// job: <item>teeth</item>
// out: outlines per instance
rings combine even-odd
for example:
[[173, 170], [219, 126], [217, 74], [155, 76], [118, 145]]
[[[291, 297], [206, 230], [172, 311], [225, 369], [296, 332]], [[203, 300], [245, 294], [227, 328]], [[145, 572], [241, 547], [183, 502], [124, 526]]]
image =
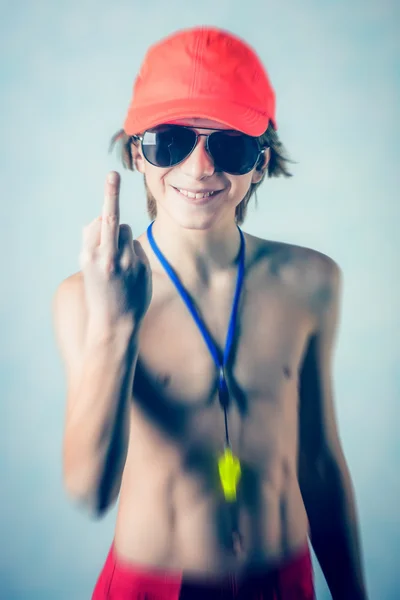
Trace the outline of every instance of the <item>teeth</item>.
[[193, 193], [183, 189], [179, 189], [179, 192], [185, 196], [194, 199], [200, 199], [208, 197], [214, 194], [214, 192], [213, 191], [204, 193]]

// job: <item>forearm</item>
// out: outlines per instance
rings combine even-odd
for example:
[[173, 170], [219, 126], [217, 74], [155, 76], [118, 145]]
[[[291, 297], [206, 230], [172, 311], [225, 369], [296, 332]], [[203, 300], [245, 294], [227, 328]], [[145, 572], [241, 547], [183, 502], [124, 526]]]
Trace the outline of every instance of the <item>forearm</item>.
[[307, 485], [303, 486], [302, 492], [310, 524], [310, 539], [332, 595], [333, 600], [366, 600], [367, 596], [363, 573], [356, 511], [354, 494], [350, 477], [345, 461], [341, 461], [340, 468], [335, 460], [326, 459], [319, 464], [319, 469], [309, 473]]
[[82, 362], [81, 375], [75, 386], [70, 392], [69, 406], [71, 407], [67, 415], [64, 442], [64, 471], [66, 487], [71, 496], [87, 506], [95, 513], [103, 511], [110, 503], [118, 492], [126, 457], [129, 437], [129, 408], [132, 392], [133, 380], [137, 357], [138, 332], [128, 328], [109, 335], [100, 337], [93, 332], [88, 331]]

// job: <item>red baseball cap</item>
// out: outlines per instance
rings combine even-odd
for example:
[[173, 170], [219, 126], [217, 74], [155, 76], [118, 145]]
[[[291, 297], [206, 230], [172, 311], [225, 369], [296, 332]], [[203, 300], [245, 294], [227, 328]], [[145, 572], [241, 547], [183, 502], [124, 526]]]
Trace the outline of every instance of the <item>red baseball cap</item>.
[[124, 125], [124, 132], [129, 135], [139, 134], [160, 124], [183, 118], [202, 118], [218, 121], [231, 128], [255, 137], [264, 134], [271, 120], [273, 128], [277, 128], [275, 117], [275, 94], [266, 71], [255, 51], [245, 42], [231, 33], [215, 27], [202, 26], [178, 31], [149, 48], [133, 87], [133, 94]]

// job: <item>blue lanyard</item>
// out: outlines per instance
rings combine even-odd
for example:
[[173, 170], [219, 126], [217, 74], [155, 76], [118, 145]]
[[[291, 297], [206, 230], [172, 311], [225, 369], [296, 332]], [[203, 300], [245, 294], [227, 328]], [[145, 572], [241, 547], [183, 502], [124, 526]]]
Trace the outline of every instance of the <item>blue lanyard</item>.
[[226, 410], [229, 404], [229, 393], [226, 382], [224, 369], [230, 353], [236, 326], [239, 301], [243, 285], [245, 266], [245, 242], [244, 235], [238, 226], [241, 240], [236, 288], [234, 296], [225, 347], [222, 357], [198, 313], [188, 293], [180, 281], [174, 270], [160, 250], [155, 241], [152, 231], [153, 223], [151, 223], [147, 230], [147, 236], [151, 247], [163, 267], [170, 278], [191, 314], [199, 329], [208, 348], [216, 366], [219, 372], [219, 380], [218, 384], [219, 398], [220, 403], [224, 410], [225, 418], [226, 441], [229, 446], [229, 435], [228, 431]]

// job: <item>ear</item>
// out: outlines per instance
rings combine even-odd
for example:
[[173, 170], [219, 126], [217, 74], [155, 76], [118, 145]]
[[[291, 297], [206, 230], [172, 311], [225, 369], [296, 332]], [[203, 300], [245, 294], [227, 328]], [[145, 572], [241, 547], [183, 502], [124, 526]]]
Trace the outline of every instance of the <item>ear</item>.
[[142, 152], [140, 143], [139, 141], [135, 142], [131, 141], [131, 151], [133, 167], [141, 174], [145, 174], [145, 159]]
[[266, 148], [260, 158], [253, 173], [251, 183], [255, 184], [260, 182], [263, 177], [268, 165], [270, 158], [270, 148]]

